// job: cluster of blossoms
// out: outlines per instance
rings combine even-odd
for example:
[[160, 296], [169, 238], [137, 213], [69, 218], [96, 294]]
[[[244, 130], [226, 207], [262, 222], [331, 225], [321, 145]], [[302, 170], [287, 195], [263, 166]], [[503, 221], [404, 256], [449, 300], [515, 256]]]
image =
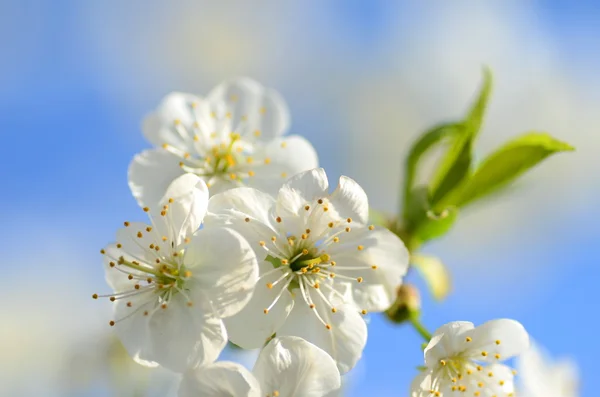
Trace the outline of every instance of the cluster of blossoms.
[[[390, 230], [369, 224], [369, 204], [364, 190], [352, 179], [342, 176], [332, 192], [312, 146], [300, 136], [282, 136], [289, 127], [288, 108], [278, 93], [248, 79], [237, 79], [220, 84], [205, 98], [183, 93], [171, 93], [143, 123], [144, 136], [157, 147], [135, 156], [129, 169], [129, 183], [132, 193], [149, 217], [149, 223], [126, 222], [116, 235], [116, 241], [102, 249], [107, 283], [115, 292], [104, 296], [114, 303], [114, 318], [110, 323], [133, 359], [144, 366], [162, 366], [182, 375], [179, 396], [323, 396], [339, 393], [342, 375], [354, 367], [367, 343], [366, 313], [384, 311], [392, 305], [409, 265], [409, 254], [403, 242]], [[458, 322], [442, 326], [433, 336], [425, 349], [426, 369], [413, 381], [411, 396], [448, 396], [468, 391], [475, 396], [513, 396], [513, 370], [499, 362], [526, 351], [530, 339], [521, 325], [513, 320], [495, 320], [475, 328], [472, 323]], [[216, 361], [228, 340], [245, 349], [262, 349], [252, 373], [235, 363]]]

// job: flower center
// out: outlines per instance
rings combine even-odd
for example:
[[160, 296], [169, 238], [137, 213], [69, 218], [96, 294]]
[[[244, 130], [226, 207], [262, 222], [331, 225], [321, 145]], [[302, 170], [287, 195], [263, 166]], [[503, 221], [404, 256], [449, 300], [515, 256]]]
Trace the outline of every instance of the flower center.
[[296, 259], [289, 263], [289, 268], [294, 272], [298, 272], [303, 270], [301, 269], [307, 268], [307, 270], [315, 268], [315, 266], [322, 263], [328, 259], [328, 255], [323, 255], [315, 257], [309, 253], [304, 254], [304, 252], [299, 252], [295, 257]]
[[192, 173], [204, 178], [221, 177], [225, 175], [233, 180], [239, 179], [243, 175], [239, 175], [239, 166], [243, 159], [243, 147], [240, 143], [240, 135], [236, 133], [231, 133], [228, 140], [202, 149], [199, 145], [194, 145], [195, 153], [184, 152], [167, 144], [163, 145], [165, 149], [181, 158], [179, 165], [184, 171]]

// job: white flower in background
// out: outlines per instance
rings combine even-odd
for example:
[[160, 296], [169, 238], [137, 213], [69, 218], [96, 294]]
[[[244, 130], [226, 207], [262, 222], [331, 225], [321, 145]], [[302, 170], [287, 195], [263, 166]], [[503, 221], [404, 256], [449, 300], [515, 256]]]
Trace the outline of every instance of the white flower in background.
[[166, 188], [172, 180], [183, 173], [192, 173], [203, 179], [213, 194], [235, 187], [247, 185], [274, 193], [286, 178], [299, 172], [317, 167], [318, 163], [316, 152], [309, 142], [299, 136], [282, 137], [289, 127], [289, 115], [287, 106], [278, 93], [248, 78], [238, 78], [221, 84], [212, 90], [206, 98], [175, 92], [166, 96], [156, 111], [148, 116], [143, 123], [144, 136], [157, 148], [142, 152], [133, 159], [129, 169], [129, 184], [133, 194], [142, 205], [152, 206], [161, 199]]
[[218, 228], [198, 230], [206, 213], [208, 193], [205, 183], [195, 175], [188, 174], [178, 178], [168, 187], [162, 207], [155, 209], [143, 208], [150, 216], [151, 224], [125, 221], [125, 227], [117, 231], [117, 242], [109, 245], [103, 250], [107, 282], [116, 293], [105, 296], [115, 303], [115, 320], [110, 322], [129, 354], [139, 363], [150, 366], [161, 365], [172, 370], [180, 372], [199, 364], [215, 361], [226, 344], [226, 333], [221, 318], [236, 314], [249, 300], [258, 275], [256, 258], [251, 248], [241, 235], [227, 228]]
[[[529, 336], [521, 324], [513, 320], [500, 319], [491, 321], [477, 327], [469, 322], [454, 322], [446, 324], [437, 330], [424, 351], [426, 370], [415, 379], [411, 387], [411, 397], [419, 397], [465, 395], [487, 397], [513, 396], [514, 391], [513, 370], [500, 362], [525, 352], [529, 346]], [[458, 392], [468, 392], [468, 394], [462, 394]]]
[[549, 359], [547, 353], [533, 343], [531, 348], [526, 352], [520, 356], [517, 362], [520, 378], [520, 387], [518, 397], [576, 397], [579, 395], [578, 390], [579, 379], [577, 366], [571, 360], [562, 360], [554, 362]]
[[340, 374], [333, 359], [324, 351], [301, 338], [288, 336], [275, 339], [268, 343], [261, 352], [251, 373], [241, 365], [231, 362], [219, 362], [200, 367], [185, 374], [182, 380], [179, 392], [179, 397], [265, 397], [317, 397], [334, 395], [341, 388], [341, 379]]
[[368, 225], [368, 204], [366, 194], [357, 183], [346, 177], [341, 177], [336, 190], [330, 194], [326, 175], [323, 169], [315, 169], [297, 175], [288, 180], [280, 190], [277, 199], [252, 188], [233, 189], [210, 198], [206, 224], [228, 225], [243, 234], [256, 251], [260, 269], [260, 278], [251, 301], [238, 315], [225, 320], [230, 340], [243, 348], [259, 348], [274, 334], [300, 336], [328, 352], [336, 360], [341, 371], [345, 372], [352, 368], [360, 357], [366, 342], [366, 326], [360, 314], [369, 311], [383, 311], [393, 303], [396, 289], [408, 268], [408, 253], [401, 240], [387, 229]]

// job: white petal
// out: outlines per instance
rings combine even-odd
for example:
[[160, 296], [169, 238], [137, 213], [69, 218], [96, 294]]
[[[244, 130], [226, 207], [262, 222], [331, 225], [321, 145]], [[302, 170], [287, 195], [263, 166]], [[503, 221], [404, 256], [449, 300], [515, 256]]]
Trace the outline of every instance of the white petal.
[[352, 300], [359, 309], [368, 311], [369, 312], [379, 312], [384, 311], [392, 305], [394, 295], [381, 284], [371, 285], [364, 282], [359, 284], [353, 283], [352, 290]]
[[192, 283], [189, 287], [193, 295], [196, 289], [207, 295], [218, 317], [228, 317], [237, 313], [245, 306], [251, 297], [258, 275], [258, 266], [256, 258], [252, 249], [246, 240], [238, 233], [231, 229], [218, 227], [212, 228], [210, 227], [197, 231], [185, 252], [184, 264], [192, 273]]
[[246, 238], [255, 252], [259, 262], [267, 258], [267, 252], [260, 242], [270, 242], [271, 238], [278, 235], [274, 225], [276, 223], [272, 214], [275, 201], [271, 196], [252, 188], [243, 187], [229, 190], [212, 197], [209, 202], [208, 212], [205, 222], [206, 227], [219, 226], [226, 226], [234, 229]]
[[[142, 365], [149, 367], [154, 367], [159, 364], [153, 360], [152, 351], [153, 347], [149, 337], [149, 317], [144, 315], [144, 310], [151, 310], [154, 300], [147, 294], [133, 296], [126, 299], [117, 300], [115, 304], [114, 317], [116, 322], [114, 329], [119, 339], [129, 354], [134, 360]], [[126, 304], [131, 302], [131, 307]]]
[[[160, 202], [160, 206], [154, 213], [155, 224], [161, 234], [168, 237], [170, 241], [174, 241], [176, 246], [182, 243], [186, 237], [191, 237], [201, 225], [207, 210], [208, 200], [208, 189], [204, 181], [197, 176], [189, 173], [180, 176], [173, 181], [166, 190], [163, 197]], [[160, 212], [164, 205], [168, 206], [165, 216], [161, 215]]]
[[160, 308], [150, 317], [149, 330], [149, 340], [152, 345], [152, 354], [144, 358], [148, 360], [157, 362], [161, 365], [176, 372], [183, 372], [198, 365], [214, 362], [226, 345], [227, 337], [222, 321], [214, 316], [203, 311], [198, 305], [190, 307], [187, 306], [187, 300], [179, 292], [169, 302], [168, 308], [164, 309]]
[[[154, 146], [159, 147], [166, 143], [185, 151], [193, 138], [191, 125], [195, 120], [192, 104], [199, 104], [203, 102], [201, 98], [193, 95], [179, 92], [174, 92], [167, 95], [162, 101], [156, 111], [146, 116], [143, 122], [142, 129], [145, 136]], [[176, 120], [180, 124], [181, 128], [176, 127]]]
[[356, 222], [362, 223], [363, 225], [367, 223], [369, 218], [369, 209], [367, 195], [360, 185], [353, 180], [345, 176], [341, 176], [336, 190], [331, 195], [329, 199], [334, 209], [339, 213], [342, 218], [351, 218]]
[[241, 365], [236, 363], [223, 361], [212, 364], [205, 365], [188, 372], [183, 376], [177, 397], [262, 397], [260, 386], [254, 375]]
[[433, 395], [429, 392], [432, 388], [432, 371], [425, 371], [418, 374], [414, 379], [411, 384], [410, 389], [410, 397], [430, 397]]
[[526, 396], [537, 397], [545, 396], [572, 397], [578, 395], [578, 370], [576, 365], [569, 360], [562, 360], [554, 363], [549, 357], [546, 351], [536, 344], [532, 343], [530, 349], [526, 352], [519, 356], [517, 363], [518, 372], [521, 383], [521, 393]]
[[341, 386], [341, 378], [335, 362], [326, 352], [301, 338], [290, 336], [276, 338], [267, 344], [260, 354], [254, 367], [253, 372], [260, 383], [264, 393], [272, 395], [275, 390], [281, 396], [294, 397], [320, 397], [339, 390]]
[[305, 205], [328, 195], [328, 181], [325, 171], [321, 168], [317, 168], [300, 173], [290, 178], [280, 189], [277, 200], [277, 213], [284, 215], [298, 215], [303, 214]]
[[[357, 292], [354, 300], [364, 309], [371, 311], [384, 311], [394, 302], [397, 287], [402, 283], [402, 278], [408, 270], [409, 258], [409, 253], [404, 244], [396, 235], [386, 229], [377, 227], [373, 230], [364, 227], [353, 227], [351, 232], [339, 235], [340, 243], [333, 243], [326, 249], [339, 268], [345, 267], [339, 273], [355, 278], [362, 277], [363, 283], [353, 285]], [[368, 292], [375, 292], [377, 296], [371, 296]], [[379, 286], [374, 290], [373, 285]], [[338, 272], [334, 267], [333, 272]]]
[[243, 186], [242, 182], [238, 180], [233, 181], [226, 175], [216, 177], [206, 177], [207, 183], [210, 183], [210, 188], [209, 186], [211, 196], [233, 189]]
[[287, 179], [301, 172], [313, 169], [318, 167], [318, 158], [315, 149], [305, 138], [294, 135], [289, 137], [274, 139], [262, 148], [257, 148], [256, 157], [270, 159], [269, 164], [261, 163], [254, 165], [250, 168], [256, 175], [248, 179], [247, 185], [269, 193], [269, 194], [276, 195], [281, 186]]
[[207, 224], [213, 224], [218, 223], [224, 225], [230, 224], [238, 220], [245, 220], [246, 216], [259, 221], [267, 225], [271, 224], [270, 215], [271, 208], [275, 205], [275, 201], [271, 196], [256, 189], [245, 187], [240, 187], [212, 196], [209, 202], [208, 207]]
[[470, 342], [466, 342], [461, 339], [460, 342], [464, 344], [464, 350], [465, 354], [480, 361], [495, 362], [508, 359], [526, 351], [530, 346], [528, 334], [524, 328], [519, 322], [508, 319], [500, 319], [487, 322], [465, 333], [464, 337], [471, 338]]
[[424, 351], [426, 365], [430, 368], [433, 368], [439, 365], [440, 360], [454, 356], [461, 352], [463, 348], [465, 339], [465, 333], [475, 328], [472, 322], [455, 321], [444, 325], [436, 330]]
[[517, 366], [523, 387], [522, 390], [533, 397], [545, 395], [549, 394], [549, 378], [550, 372], [546, 365], [546, 360], [543, 356], [537, 345], [532, 343], [530, 349], [518, 357]]
[[280, 336], [291, 335], [303, 338], [329, 353], [336, 362], [339, 370], [343, 374], [353, 368], [362, 355], [367, 339], [367, 328], [365, 322], [359, 313], [351, 306], [338, 307], [336, 313], [332, 313], [323, 305], [317, 304], [317, 309], [324, 320], [330, 325], [332, 329], [328, 329], [318, 319], [312, 309], [304, 302], [297, 302], [286, 322], [280, 329], [276, 335]]
[[481, 396], [485, 397], [502, 396], [508, 396], [515, 392], [512, 369], [504, 365], [498, 364], [491, 364], [493, 365], [486, 366], [480, 371], [473, 369], [470, 375], [464, 376], [462, 383], [467, 387], [467, 391], [479, 391]]
[[[282, 273], [278, 272], [274, 272], [268, 276], [260, 278], [256, 286], [252, 297], [246, 306], [237, 314], [224, 320], [228, 331], [229, 339], [234, 343], [243, 348], [247, 349], [260, 348], [281, 326], [286, 320], [294, 305], [294, 301], [289, 291], [284, 290], [276, 304], [265, 315], [264, 310], [270, 306], [282, 290], [283, 282], [270, 289], [265, 284], [272, 283], [281, 277]], [[266, 262], [260, 263], [262, 275], [267, 269], [273, 269], [272, 265]]]
[[135, 156], [129, 166], [128, 175], [129, 186], [133, 195], [141, 206], [147, 206], [153, 208], [157, 207], [167, 188], [175, 178], [183, 174], [183, 170], [179, 166], [180, 159], [168, 152], [162, 149], [154, 149], [152, 150], [147, 150]]
[[290, 121], [288, 106], [275, 90], [265, 88], [257, 82], [248, 78], [236, 78], [222, 83], [211, 91], [207, 97], [213, 106], [224, 105], [226, 110], [231, 113], [232, 125], [245, 125], [244, 133], [252, 134], [256, 131], [260, 132], [259, 139], [268, 141], [282, 134], [288, 129]]

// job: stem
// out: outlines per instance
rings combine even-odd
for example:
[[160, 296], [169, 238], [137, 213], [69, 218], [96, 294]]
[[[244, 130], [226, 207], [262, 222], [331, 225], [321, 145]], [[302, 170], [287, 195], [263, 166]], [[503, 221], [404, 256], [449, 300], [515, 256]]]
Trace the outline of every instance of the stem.
[[409, 319], [412, 325], [415, 329], [423, 338], [426, 342], [430, 341], [432, 337], [431, 333], [426, 329], [420, 321], [418, 317], [414, 315], [410, 315]]

